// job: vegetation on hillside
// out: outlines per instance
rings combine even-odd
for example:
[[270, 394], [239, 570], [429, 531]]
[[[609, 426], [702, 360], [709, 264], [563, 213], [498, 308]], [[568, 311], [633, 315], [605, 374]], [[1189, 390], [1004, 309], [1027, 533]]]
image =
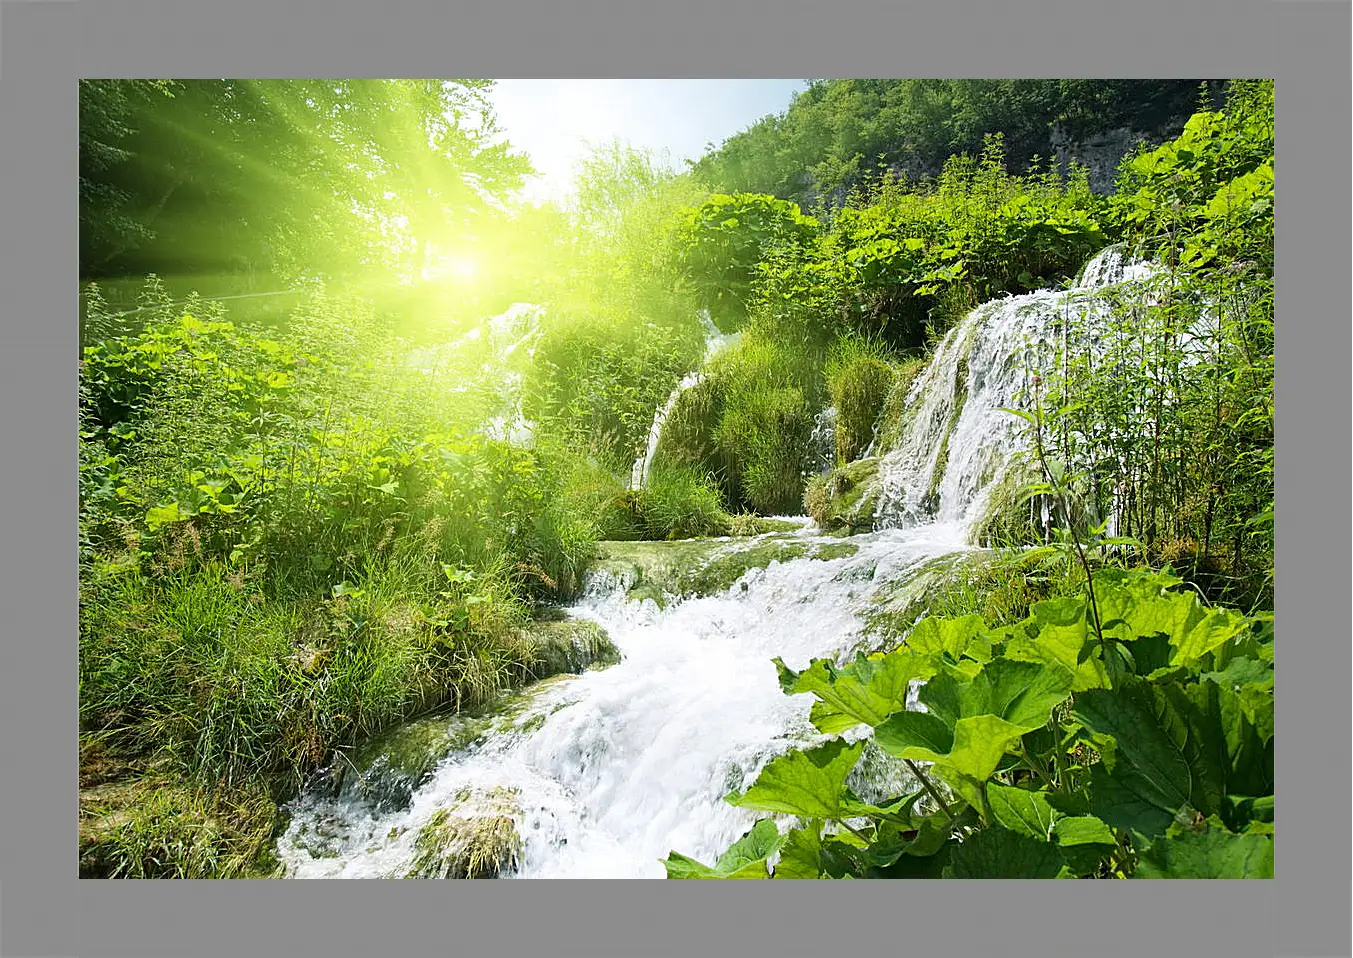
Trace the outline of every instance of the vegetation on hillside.
[[[1091, 254], [1114, 242], [1163, 266], [1153, 297], [1127, 300], [1093, 350], [1073, 330], [1023, 406], [1032, 452], [989, 527], [1005, 547], [1058, 549], [1066, 572], [1041, 595], [986, 577], [979, 596], [937, 605], [931, 618], [879, 618], [881, 652], [843, 668], [825, 661], [781, 676], [786, 693], [817, 695], [813, 721], [825, 736], [869, 724], [880, 748], [927, 771], [920, 793], [866, 804], [843, 785], [860, 749], [838, 739], [776, 759], [737, 804], [801, 819], [787, 835], [761, 824], [711, 867], [672, 854], [673, 877], [766, 877], [795, 877], [1272, 874], [1273, 291], [1273, 84], [1231, 81], [1222, 108], [1197, 110], [1174, 138], [1126, 157], [1111, 197], [1091, 191], [1084, 171], [1031, 162], [1034, 145], [1054, 120], [1081, 134], [1122, 125], [1156, 130], [1197, 102], [1196, 83], [1121, 81], [828, 81], [679, 174], [618, 143], [592, 154], [569, 206], [520, 207], [511, 195], [530, 167], [499, 139], [482, 81], [85, 81], [81, 82], [80, 638], [81, 874], [204, 877], [264, 874], [281, 804], [340, 752], [427, 711], [470, 708], [558, 668], [531, 621], [575, 594], [601, 540], [664, 540], [761, 532], [762, 517], [810, 512], [825, 529], [872, 528], [871, 478], [897, 438], [927, 352], [979, 301], [1068, 282]], [[702, 377], [674, 398], [646, 484], [631, 481], [657, 411], [695, 370]], [[267, 314], [212, 297], [282, 291], [290, 298]], [[910, 680], [927, 678], [925, 714], [903, 708]], [[829, 406], [836, 426], [826, 463], [813, 443]], [[1020, 520], [1033, 496], [1048, 504], [1053, 529]], [[811, 194], [839, 188], [839, 203], [805, 210]], [[731, 338], [707, 358], [709, 323]]]

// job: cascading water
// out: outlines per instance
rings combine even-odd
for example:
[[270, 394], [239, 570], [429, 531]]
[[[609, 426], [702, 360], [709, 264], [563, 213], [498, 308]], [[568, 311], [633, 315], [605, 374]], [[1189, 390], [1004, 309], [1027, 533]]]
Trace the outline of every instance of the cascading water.
[[1032, 375], [1044, 371], [1060, 340], [1073, 328], [1076, 336], [1096, 338], [1115, 306], [1105, 292], [1109, 287], [1142, 286], [1158, 272], [1151, 265], [1129, 260], [1119, 247], [1110, 247], [1087, 262], [1076, 285], [1064, 290], [1044, 290], [987, 302], [973, 311], [947, 334], [908, 396], [909, 425], [894, 448], [882, 456], [879, 472], [879, 526], [898, 527], [930, 520], [959, 521], [977, 514], [1016, 450], [1022, 448], [1021, 420], [1002, 410], [1021, 406]]
[[[519, 711], [504, 713], [470, 745], [449, 750], [403, 808], [385, 810], [350, 794], [314, 789], [298, 797], [277, 851], [289, 877], [394, 878], [419, 875], [420, 837], [447, 817], [480, 814], [489, 795], [521, 839], [520, 854], [502, 877], [663, 877], [662, 859], [673, 849], [710, 863], [758, 817], [723, 801], [723, 795], [750, 785], [767, 762], [792, 746], [810, 744], [821, 737], [807, 721], [812, 696], [782, 694], [772, 657], [800, 670], [814, 657], [846, 658], [860, 644], [870, 601], [891, 596], [929, 560], [965, 551], [972, 507], [1015, 442], [999, 406], [1012, 404], [1020, 381], [1024, 344], [1043, 335], [1068, 302], [1066, 294], [1047, 292], [1004, 300], [979, 308], [948, 336], [912, 393], [913, 422], [897, 449], [887, 454], [884, 480], [897, 526], [849, 538], [856, 552], [834, 558], [796, 558], [749, 571], [723, 593], [658, 605], [626, 599], [630, 580], [612, 571], [590, 573], [582, 598], [567, 613], [603, 625], [623, 657], [612, 667], [542, 684]], [[886, 760], [856, 775], [861, 796], [896, 794], [907, 778]], [[934, 476], [946, 436], [948, 461], [933, 509], [919, 508]], [[834, 543], [806, 527], [788, 537], [799, 544]], [[1092, 279], [1112, 272], [1101, 264], [1085, 271]], [[960, 379], [967, 397], [957, 409]]]
[[448, 755], [403, 811], [383, 815], [358, 801], [307, 795], [298, 802], [279, 850], [291, 877], [403, 877], [412, 865], [419, 831], [442, 807], [455, 807], [465, 794], [504, 788], [516, 792], [515, 824], [524, 842], [518, 877], [663, 877], [660, 861], [673, 849], [711, 861], [757, 817], [721, 801], [730, 790], [749, 786], [766, 762], [792, 745], [814, 739], [805, 697], [782, 694], [771, 658], [780, 655], [791, 668], [804, 668], [813, 657], [847, 653], [861, 636], [859, 613], [874, 591], [920, 561], [962, 548], [962, 529], [932, 524], [923, 535], [887, 532], [858, 537], [859, 552], [843, 559], [787, 561], [749, 572], [728, 592], [658, 608], [651, 602], [626, 602], [624, 579], [595, 575], [571, 614], [594, 620], [606, 628], [624, 657], [619, 664], [553, 684], [478, 746]]
[[534, 426], [523, 414], [521, 389], [523, 361], [529, 362], [534, 354], [534, 341], [540, 335], [543, 310], [539, 305], [517, 302], [502, 313], [484, 320], [450, 342], [414, 350], [407, 359], [409, 365], [425, 375], [449, 374], [456, 382], [447, 389], [453, 393], [474, 393], [493, 397], [493, 405], [482, 412], [484, 432], [489, 438], [521, 446], [530, 445]]
[[810, 459], [815, 471], [820, 474], [830, 471], [836, 464], [836, 452], [835, 441], [838, 410], [833, 405], [818, 413], [814, 421], [814, 425], [809, 441], [811, 454]]
[[[635, 460], [632, 468], [630, 489], [635, 490], [641, 489], [646, 485], [666, 421], [675, 407], [682, 393], [703, 381], [703, 375], [697, 371], [686, 375], [675, 387], [662, 407], [658, 409], [649, 431], [645, 452]], [[704, 357], [705, 363], [717, 353], [739, 339], [739, 333], [725, 334], [715, 326], [707, 310], [701, 310], [700, 316], [705, 332], [706, 347]]]

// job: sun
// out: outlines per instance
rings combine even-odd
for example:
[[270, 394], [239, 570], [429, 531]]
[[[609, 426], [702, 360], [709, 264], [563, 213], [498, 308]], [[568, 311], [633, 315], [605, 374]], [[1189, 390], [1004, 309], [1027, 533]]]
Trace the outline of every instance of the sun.
[[422, 278], [428, 280], [449, 279], [462, 283], [473, 283], [480, 275], [479, 263], [475, 257], [463, 254], [454, 254], [439, 257], [422, 269]]

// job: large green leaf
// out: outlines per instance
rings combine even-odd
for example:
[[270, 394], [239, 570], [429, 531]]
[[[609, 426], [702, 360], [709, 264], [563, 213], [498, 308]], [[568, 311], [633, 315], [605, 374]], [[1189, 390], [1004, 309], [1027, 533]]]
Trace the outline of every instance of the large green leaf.
[[1038, 602], [1031, 606], [1026, 632], [1011, 637], [1004, 652], [1006, 658], [1018, 661], [1056, 664], [1074, 673], [1082, 659], [1085, 644], [1092, 636], [1087, 617], [1087, 606], [1083, 599], [1068, 596]]
[[1072, 674], [1061, 669], [1042, 667], [1032, 663], [1010, 661], [999, 659], [987, 665], [981, 674], [974, 679], [974, 686], [978, 686], [984, 681], [989, 684], [989, 706], [986, 710], [1027, 731], [1047, 725], [1052, 709], [1068, 699], [1072, 686]]
[[936, 753], [948, 753], [953, 746], [953, 733], [943, 721], [932, 714], [914, 711], [895, 713], [875, 729], [874, 741], [886, 752], [899, 758], [905, 750], [911, 748], [924, 748]]
[[982, 616], [973, 614], [954, 618], [926, 617], [917, 622], [907, 636], [906, 647], [922, 654], [937, 656], [945, 654], [955, 660], [966, 657], [982, 663], [991, 659], [991, 645]]
[[1234, 834], [1227, 831], [1216, 817], [1207, 820], [1207, 827], [1198, 831], [1185, 827], [1179, 835], [1157, 839], [1139, 850], [1139, 862], [1132, 878], [1234, 879], [1274, 877], [1274, 842], [1272, 838], [1259, 834]]
[[1248, 629], [1250, 620], [1236, 612], [1204, 607], [1195, 593], [1167, 591], [1180, 580], [1158, 574], [1123, 573], [1114, 579], [1096, 577], [1098, 607], [1104, 634], [1126, 642], [1159, 634], [1167, 636], [1173, 649], [1172, 664], [1189, 664]]
[[[861, 655], [846, 668], [838, 668], [827, 659], [814, 660], [801, 674], [788, 669], [780, 659], [775, 660], [782, 687], [787, 694], [812, 693], [825, 705], [815, 713], [815, 724], [824, 731], [841, 730], [860, 724], [876, 725], [894, 712], [904, 709], [911, 681], [927, 679], [934, 674], [934, 668], [925, 657], [901, 649], [880, 657], [872, 658]], [[848, 719], [856, 720], [850, 725], [843, 724]]]
[[948, 767], [979, 782], [987, 780], [995, 770], [1008, 749], [1018, 742], [1025, 730], [994, 715], [987, 714], [962, 718], [955, 723], [952, 748], [946, 753], [940, 753], [928, 748], [916, 746], [903, 748], [896, 754], [901, 758], [931, 762]]
[[821, 822], [813, 819], [807, 825], [792, 829], [785, 837], [773, 875], [773, 879], [817, 879], [821, 877], [820, 853], [821, 849]]
[[1161, 726], [1179, 749], [1190, 769], [1191, 781], [1189, 805], [1207, 816], [1216, 812], [1227, 789], [1228, 756], [1222, 726], [1222, 711], [1219, 705], [1219, 689], [1210, 683], [1186, 682], [1147, 686]]
[[1161, 726], [1150, 691], [1143, 683], [1130, 683], [1113, 691], [1091, 690], [1078, 695], [1072, 714], [1089, 732], [1102, 757], [1100, 763], [1092, 767], [1092, 811], [1113, 827], [1139, 830], [1149, 835], [1162, 834], [1179, 812], [1189, 806], [1194, 778], [1182, 751]]
[[740, 839], [727, 849], [712, 868], [674, 851], [663, 862], [669, 879], [765, 879], [770, 877], [767, 858], [782, 846], [784, 840], [773, 820], [766, 819], [759, 822]]
[[993, 825], [970, 836], [952, 848], [949, 854], [949, 865], [942, 870], [944, 878], [1056, 878], [1063, 865], [1062, 856], [1054, 845]]
[[1241, 614], [1226, 609], [1209, 609], [1201, 619], [1185, 630], [1172, 634], [1171, 644], [1177, 647], [1173, 661], [1177, 663], [1193, 663], [1208, 653], [1218, 648], [1248, 628], [1248, 620]]
[[[1274, 786], [1273, 719], [1271, 695], [1267, 700], [1267, 711], [1256, 712], [1253, 708], [1255, 703], [1246, 699], [1244, 688], [1240, 695], [1221, 687], [1215, 692], [1220, 718], [1219, 725], [1224, 751], [1225, 789], [1229, 794], [1248, 795], [1263, 795], [1271, 793]], [[1258, 725], [1250, 718], [1257, 714], [1261, 721]]]
[[888, 879], [940, 879], [949, 863], [950, 854], [958, 847], [958, 843], [950, 838], [935, 854], [927, 856], [903, 855], [887, 868], [871, 869], [866, 872], [866, 877]]
[[851, 799], [845, 788], [845, 780], [857, 762], [864, 745], [863, 741], [849, 746], [840, 740], [835, 740], [808, 751], [795, 750], [775, 759], [764, 768], [756, 781], [745, 793], [726, 796], [726, 800], [733, 805], [766, 811], [787, 813], [809, 818], [836, 819], [849, 816], [844, 804]]
[[1054, 825], [1061, 815], [1049, 804], [1046, 793], [991, 783], [987, 787], [987, 797], [993, 817], [1002, 826], [1012, 831], [1043, 841], [1050, 840]]
[[1068, 698], [1072, 687], [1072, 673], [1055, 664], [1050, 666], [1026, 661], [1014, 661], [998, 658], [985, 665], [979, 673], [970, 677], [948, 667], [933, 678], [921, 691], [920, 699], [937, 718], [952, 727], [962, 718], [991, 714], [1027, 731], [1046, 725], [1053, 708]]
[[1243, 686], [1253, 686], [1266, 689], [1272, 689], [1274, 685], [1274, 670], [1271, 665], [1252, 658], [1242, 657], [1232, 659], [1223, 670], [1202, 673], [1201, 678], [1214, 682], [1234, 692], [1240, 692]]
[[1092, 816], [1060, 817], [1053, 825], [1053, 837], [1070, 873], [1079, 876], [1092, 875], [1099, 869], [1105, 858], [1117, 848], [1115, 836], [1104, 822]]

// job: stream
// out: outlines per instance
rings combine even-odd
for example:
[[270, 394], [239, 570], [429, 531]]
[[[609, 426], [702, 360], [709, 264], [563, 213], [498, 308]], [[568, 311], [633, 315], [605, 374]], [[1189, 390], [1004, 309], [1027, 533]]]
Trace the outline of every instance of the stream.
[[[749, 787], [765, 764], [788, 749], [823, 738], [807, 721], [812, 695], [783, 695], [772, 658], [800, 670], [816, 657], [847, 658], [866, 640], [870, 609], [905, 590], [928, 561], [970, 551], [969, 530], [1020, 438], [1015, 418], [999, 410], [1017, 404], [1038, 345], [1053, 342], [1069, 309], [1093, 313], [1099, 287], [1138, 280], [1144, 273], [1111, 248], [1090, 261], [1076, 288], [1013, 296], [982, 305], [950, 331], [909, 396], [912, 420], [893, 450], [882, 451], [879, 474], [880, 514], [874, 531], [844, 539], [821, 536], [806, 518], [790, 537], [808, 546], [849, 543], [856, 551], [832, 558], [798, 557], [751, 569], [721, 593], [656, 603], [627, 596], [634, 579], [611, 569], [589, 573], [581, 595], [564, 613], [601, 624], [621, 653], [618, 664], [541, 683], [472, 734], [448, 736], [448, 750], [414, 789], [406, 807], [387, 808], [331, 789], [311, 788], [291, 803], [291, 821], [277, 847], [288, 878], [411, 878], [426, 828], [449, 817], [496, 815], [510, 819], [521, 848], [503, 878], [663, 878], [662, 860], [672, 849], [710, 864], [759, 817], [722, 801], [724, 794]], [[905, 772], [874, 750], [851, 781], [864, 799], [895, 793], [907, 783]], [[642, 483], [664, 417], [660, 409], [646, 455], [635, 465], [635, 483]], [[710, 543], [711, 555], [746, 547], [756, 539]], [[448, 728], [470, 719], [445, 717]]]

